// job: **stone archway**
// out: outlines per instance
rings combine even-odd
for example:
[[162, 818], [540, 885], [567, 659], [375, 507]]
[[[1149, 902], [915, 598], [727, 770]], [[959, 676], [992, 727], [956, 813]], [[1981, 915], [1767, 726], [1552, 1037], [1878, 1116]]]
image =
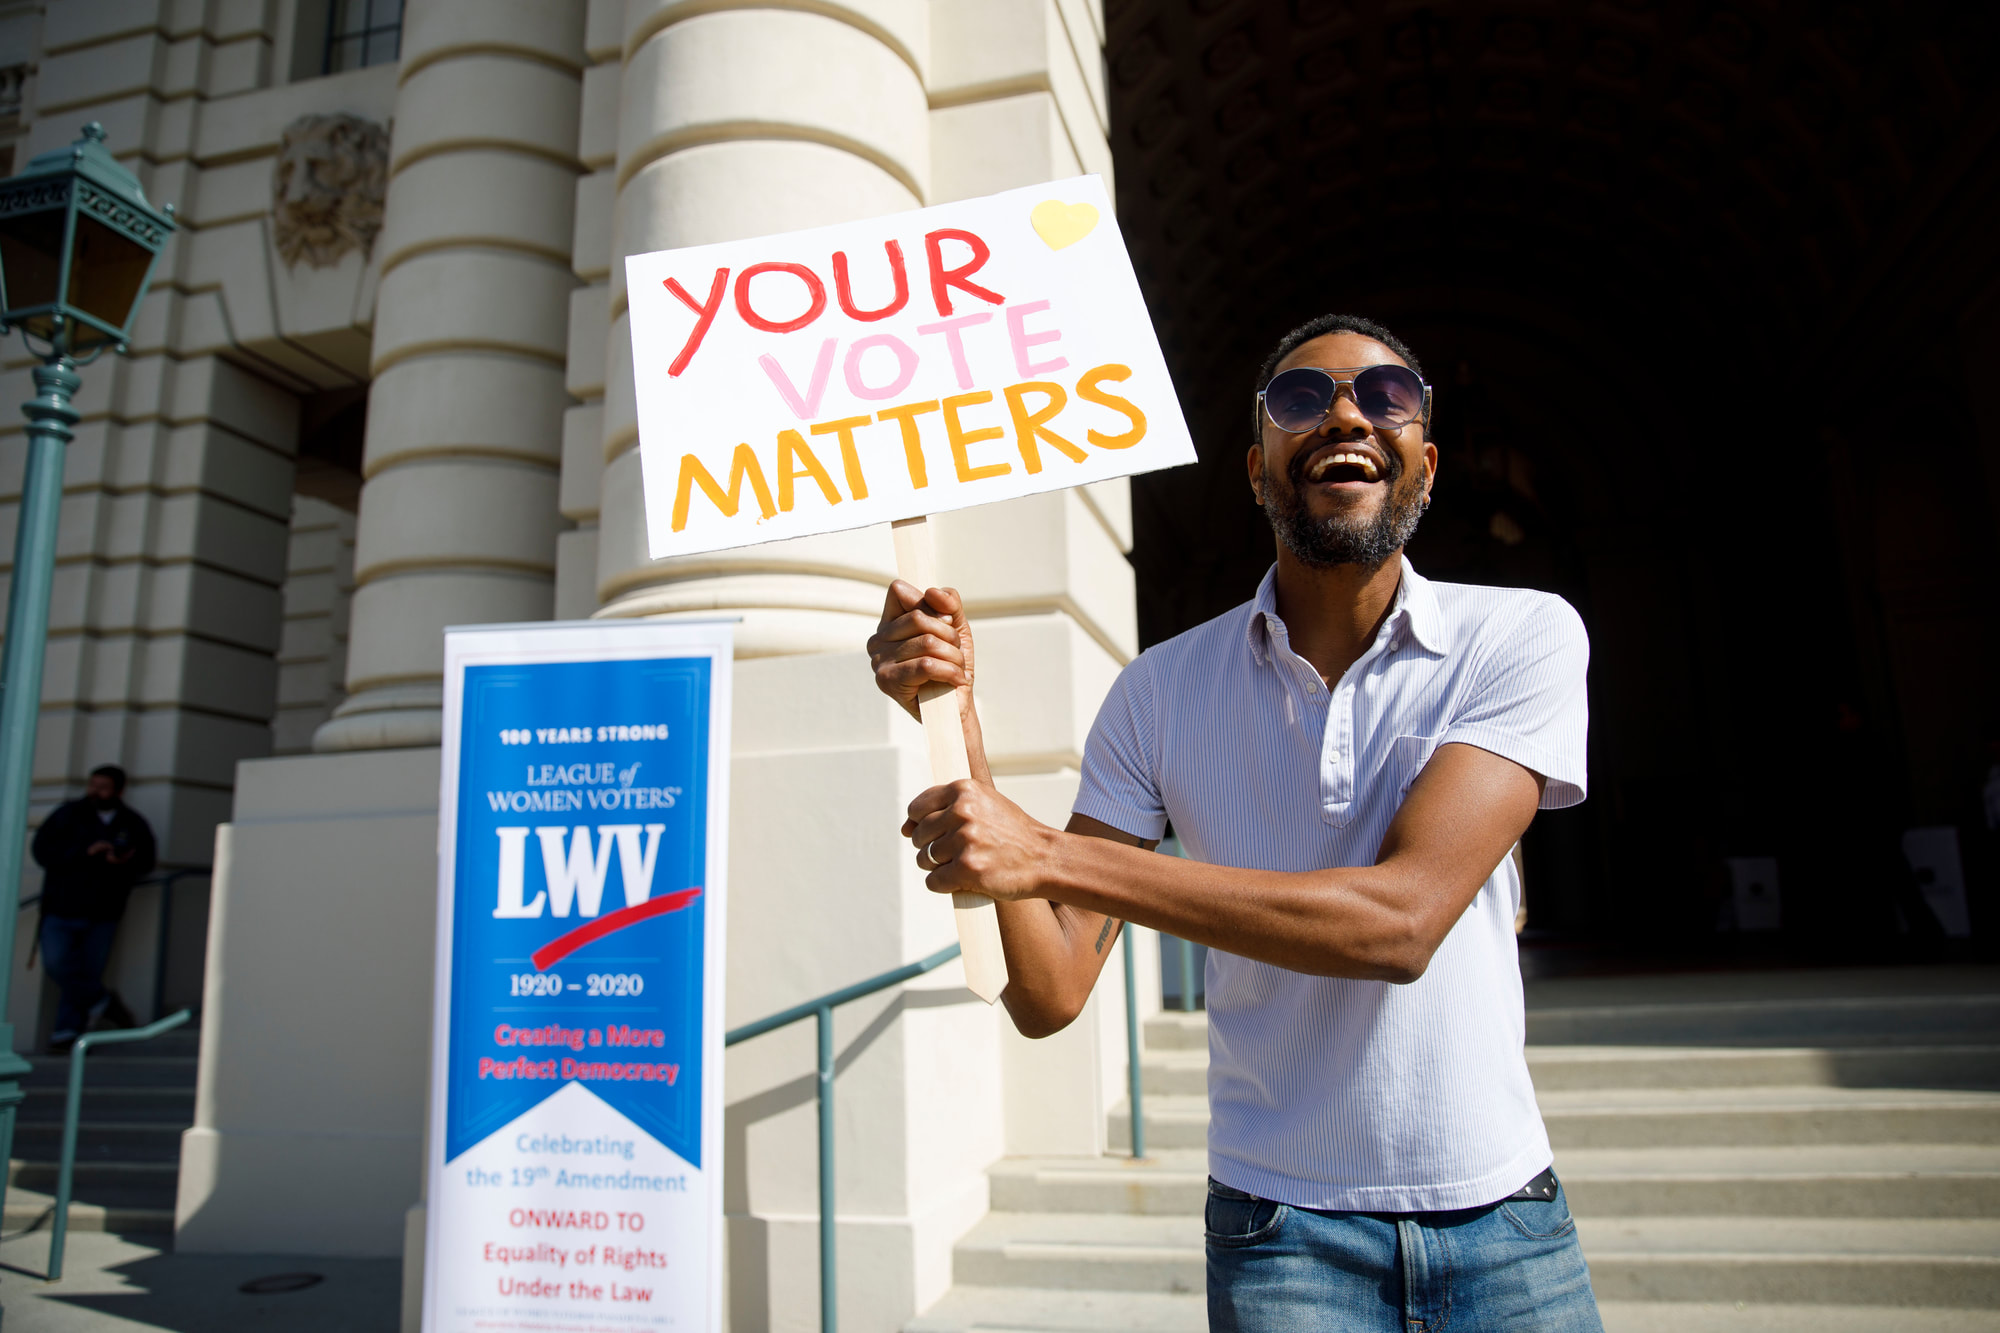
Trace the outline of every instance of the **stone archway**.
[[[1691, 939], [1712, 930], [1724, 857], [1776, 854], [1796, 880], [1787, 925], [1796, 942], [1820, 952], [1880, 950], [1878, 886], [1825, 882], [1841, 825], [1971, 824], [1968, 774], [2000, 712], [1978, 697], [1955, 714], [1934, 702], [1926, 674], [1967, 685], [2000, 642], [1993, 587], [2000, 439], [1970, 425], [2000, 283], [1987, 243], [2000, 217], [2000, 103], [1981, 73], [2000, 50], [2000, 25], [1989, 11], [1937, 4], [1776, 6], [1637, 0], [1570, 6], [1452, 0], [1126, 0], [1106, 6], [1121, 220], [1202, 452], [1200, 466], [1134, 485], [1142, 638], [1154, 643], [1246, 598], [1269, 559], [1270, 540], [1240, 478], [1250, 371], [1284, 328], [1330, 308], [1381, 318], [1413, 344], [1439, 388], [1440, 500], [1411, 554], [1439, 577], [1541, 586], [1571, 597], [1593, 630], [1593, 801], [1540, 827], [1538, 923], [1574, 936]], [[1863, 716], [1882, 772], [1864, 795], [1835, 763], [1843, 706]], [[1943, 486], [1879, 485], [1879, 447], [1915, 434]], [[1868, 379], [1858, 363], [1923, 367], [1923, 375]], [[1883, 402], [1920, 378], [1920, 402]]]

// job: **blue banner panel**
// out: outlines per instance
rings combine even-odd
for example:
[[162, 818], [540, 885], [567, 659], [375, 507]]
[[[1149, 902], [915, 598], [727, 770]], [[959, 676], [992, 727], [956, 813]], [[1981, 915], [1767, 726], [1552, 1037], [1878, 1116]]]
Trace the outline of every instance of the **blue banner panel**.
[[[470, 667], [465, 674], [460, 767], [447, 1163], [573, 1080], [578, 1080], [692, 1164], [701, 1165], [700, 1138], [707, 734], [710, 663], [700, 658]], [[597, 922], [612, 928], [591, 939]]]

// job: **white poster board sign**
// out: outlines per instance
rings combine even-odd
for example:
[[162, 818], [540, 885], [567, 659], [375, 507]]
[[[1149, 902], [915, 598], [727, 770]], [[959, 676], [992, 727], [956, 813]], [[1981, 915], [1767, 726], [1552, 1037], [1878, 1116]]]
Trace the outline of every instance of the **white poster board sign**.
[[1194, 448], [1100, 177], [1086, 176], [899, 214], [790, 234], [631, 256], [626, 262], [649, 545], [656, 559], [905, 519], [1194, 462]]
[[722, 1017], [732, 625], [714, 622], [592, 622], [447, 630], [439, 844], [437, 985], [434, 1009], [423, 1328], [425, 1332], [659, 1330], [693, 1333], [721, 1328]]

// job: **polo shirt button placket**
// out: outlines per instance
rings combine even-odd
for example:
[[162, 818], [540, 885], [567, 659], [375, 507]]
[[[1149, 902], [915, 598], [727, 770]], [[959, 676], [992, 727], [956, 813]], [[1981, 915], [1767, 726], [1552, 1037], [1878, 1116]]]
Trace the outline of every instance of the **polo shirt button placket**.
[[[1349, 743], [1353, 739], [1349, 733], [1353, 700], [1353, 690], [1351, 685], [1343, 685], [1332, 702], [1335, 731], [1332, 744], [1336, 761], [1343, 752], [1351, 755], [1353, 748]], [[1340, 789], [1340, 794], [1349, 801], [1353, 799], [1353, 773], [1351, 763]]]
[[1345, 749], [1343, 732], [1342, 701], [1345, 691], [1334, 688], [1327, 697], [1328, 710], [1326, 714], [1322, 768], [1322, 814], [1327, 823], [1337, 826], [1343, 825], [1342, 811], [1351, 806], [1351, 780], [1341, 772], [1341, 760]]

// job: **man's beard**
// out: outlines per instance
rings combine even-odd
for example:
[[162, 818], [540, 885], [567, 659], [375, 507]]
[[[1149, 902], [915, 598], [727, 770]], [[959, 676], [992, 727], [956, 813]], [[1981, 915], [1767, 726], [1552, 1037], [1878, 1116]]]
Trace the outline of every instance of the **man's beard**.
[[1303, 496], [1305, 465], [1313, 450], [1301, 450], [1290, 461], [1287, 480], [1281, 484], [1272, 471], [1267, 453], [1262, 473], [1263, 508], [1277, 538], [1307, 567], [1324, 569], [1352, 563], [1378, 569], [1413, 537], [1425, 508], [1421, 472], [1406, 489], [1399, 486], [1406, 470], [1399, 455], [1386, 451], [1388, 496], [1372, 519], [1363, 520], [1342, 512], [1314, 521]]

